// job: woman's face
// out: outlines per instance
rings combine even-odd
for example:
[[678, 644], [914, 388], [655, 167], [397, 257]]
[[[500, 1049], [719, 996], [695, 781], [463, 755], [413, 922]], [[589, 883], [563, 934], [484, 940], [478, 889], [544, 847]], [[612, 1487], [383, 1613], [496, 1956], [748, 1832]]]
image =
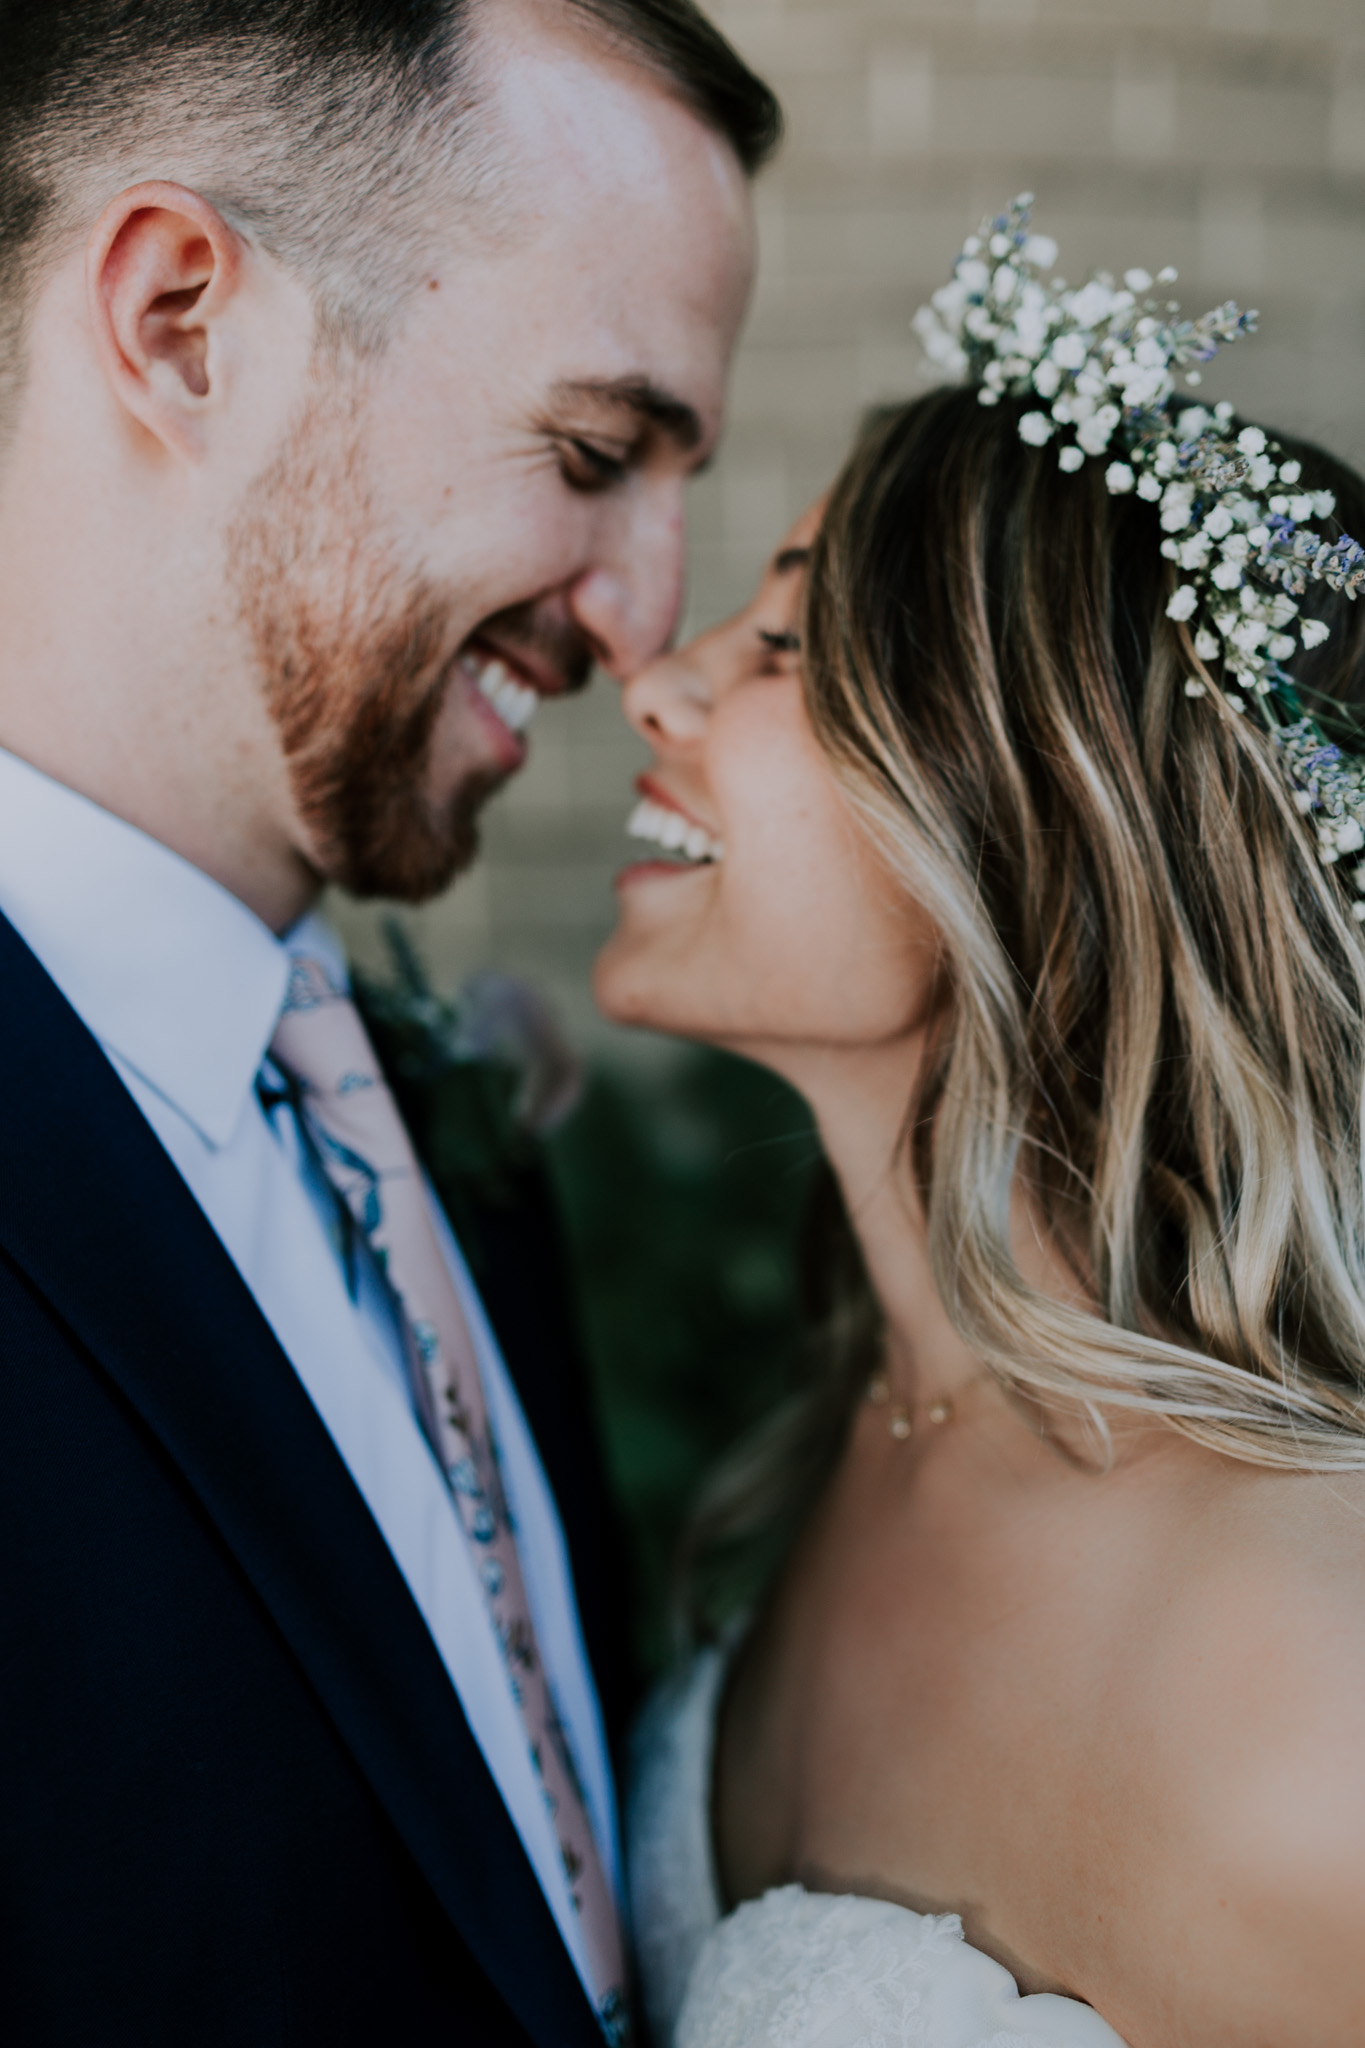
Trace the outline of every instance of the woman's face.
[[872, 1048], [901, 1042], [927, 1020], [936, 994], [938, 950], [930, 922], [894, 884], [849, 807], [813, 734], [803, 695], [797, 633], [806, 563], [823, 508], [816, 506], [787, 535], [746, 611], [676, 652], [664, 655], [636, 675], [624, 689], [625, 715], [654, 749], [654, 763], [637, 783], [641, 801], [630, 827], [658, 856], [626, 869], [618, 880], [620, 923], [596, 965], [595, 992], [605, 1013], [618, 1020], [734, 1047], [802, 1079], [799, 1050]]

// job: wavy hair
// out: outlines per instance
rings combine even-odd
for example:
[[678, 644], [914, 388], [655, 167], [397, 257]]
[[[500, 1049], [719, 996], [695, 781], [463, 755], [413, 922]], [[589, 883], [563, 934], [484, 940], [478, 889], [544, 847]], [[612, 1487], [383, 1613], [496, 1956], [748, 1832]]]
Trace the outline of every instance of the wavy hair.
[[[812, 559], [805, 618], [807, 695], [814, 726], [844, 790], [891, 870], [940, 931], [951, 998], [904, 1130], [887, 1141], [908, 1156], [924, 1193], [935, 1282], [957, 1331], [1006, 1386], [1038, 1400], [1080, 1405], [1104, 1440], [1106, 1411], [1144, 1410], [1217, 1451], [1264, 1466], [1365, 1468], [1365, 942], [1342, 883], [1323, 865], [1256, 716], [1230, 707], [1165, 609], [1174, 584], [1154, 506], [1108, 493], [1098, 462], [1071, 476], [1018, 438], [1018, 404], [983, 409], [972, 390], [948, 389], [880, 415], [863, 435], [835, 488]], [[1331, 639], [1297, 665], [1303, 693], [1350, 723], [1365, 691], [1365, 608], [1317, 588], [1305, 606], [1332, 626]], [[1028, 1286], [1010, 1249], [1011, 1201], [1021, 1185], [1090, 1306], [1061, 1303]], [[1365, 484], [1322, 451], [1295, 444], [1310, 488], [1331, 487], [1347, 529], [1365, 533]]]

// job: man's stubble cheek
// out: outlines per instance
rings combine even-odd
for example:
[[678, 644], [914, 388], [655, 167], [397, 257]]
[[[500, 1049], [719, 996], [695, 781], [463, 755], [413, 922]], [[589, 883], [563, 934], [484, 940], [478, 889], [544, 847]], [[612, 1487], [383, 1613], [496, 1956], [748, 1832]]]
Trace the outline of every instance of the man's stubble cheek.
[[280, 739], [306, 857], [319, 875], [359, 895], [419, 902], [441, 891], [477, 852], [476, 816], [500, 778], [476, 771], [456, 778], [452, 795], [439, 802], [430, 776], [433, 739], [450, 691], [462, 687], [452, 674], [455, 640], [451, 603], [421, 579], [404, 574], [377, 525], [366, 490], [353, 420], [317, 404], [301, 418], [277, 461], [253, 488], [230, 537], [230, 576], [255, 655], [266, 705]]

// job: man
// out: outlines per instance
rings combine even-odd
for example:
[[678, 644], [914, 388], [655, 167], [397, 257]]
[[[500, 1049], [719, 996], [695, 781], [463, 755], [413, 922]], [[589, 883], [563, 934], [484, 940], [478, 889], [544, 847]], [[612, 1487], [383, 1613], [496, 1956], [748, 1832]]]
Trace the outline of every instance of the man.
[[503, 1351], [419, 1170], [312, 903], [324, 883], [418, 902], [472, 858], [478, 806], [524, 759], [523, 727], [538, 698], [579, 687], [593, 661], [624, 675], [667, 640], [680, 600], [683, 488], [713, 446], [753, 261], [747, 178], [776, 138], [775, 102], [685, 0], [4, 0], [0, 28], [0, 1046], [10, 1078], [0, 1130], [0, 1641], [0, 2014], [10, 2042], [193, 2047], [432, 2040], [585, 2044], [628, 2031], [611, 1783], [589, 1657], [607, 1633], [590, 1581], [596, 1501], [590, 1451], [533, 1267], [512, 1291]]

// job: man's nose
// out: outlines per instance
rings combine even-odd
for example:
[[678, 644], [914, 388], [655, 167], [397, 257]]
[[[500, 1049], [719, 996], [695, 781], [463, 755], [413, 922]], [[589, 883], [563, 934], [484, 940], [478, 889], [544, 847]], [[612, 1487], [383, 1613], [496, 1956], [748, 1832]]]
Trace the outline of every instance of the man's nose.
[[618, 680], [635, 674], [668, 644], [675, 630], [682, 603], [685, 573], [685, 531], [680, 491], [641, 507], [635, 516], [619, 521], [610, 537], [610, 543], [574, 585], [569, 602], [577, 624], [591, 640], [602, 666]]

